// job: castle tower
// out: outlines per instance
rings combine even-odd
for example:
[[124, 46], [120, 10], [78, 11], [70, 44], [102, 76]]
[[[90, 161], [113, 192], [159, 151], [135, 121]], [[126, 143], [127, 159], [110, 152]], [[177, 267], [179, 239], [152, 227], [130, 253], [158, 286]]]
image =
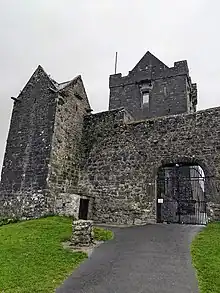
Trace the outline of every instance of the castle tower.
[[56, 213], [60, 206], [64, 212], [66, 207], [61, 198], [67, 202], [77, 184], [79, 167], [79, 162], [80, 142], [84, 116], [91, 111], [81, 77], [80, 75], [70, 81], [59, 84], [50, 78], [45, 72], [41, 66], [39, 66], [17, 98], [13, 98], [14, 104], [3, 165], [1, 178], [0, 201], [0, 217], [38, 217], [47, 214]]
[[109, 84], [110, 91], [109, 110], [115, 109], [123, 107], [132, 115], [135, 120], [150, 118], [175, 114], [195, 112], [197, 103], [197, 86], [191, 82], [187, 61], [174, 62], [174, 67], [169, 67], [167, 66], [148, 51], [127, 76], [122, 76], [121, 73], [110, 75]]
[[[109, 109], [125, 108], [132, 116], [134, 120], [138, 120], [169, 115], [185, 113], [191, 113], [196, 112], [197, 98], [197, 86], [191, 82], [187, 61], [181, 61], [175, 62], [173, 67], [170, 68], [148, 51], [130, 72], [127, 76], [124, 76], [120, 73], [111, 75], [109, 81], [110, 94], [109, 105]], [[192, 187], [190, 181], [190, 167], [186, 166], [180, 170], [179, 175], [180, 181], [184, 182], [179, 190], [181, 194], [185, 194], [180, 190], [188, 190], [187, 197], [191, 199], [192, 193]], [[165, 184], [165, 180], [166, 176], [173, 178], [174, 182], [171, 184], [175, 186], [175, 179], [173, 175], [176, 167], [164, 168], [167, 172], [163, 174], [164, 178], [163, 184]], [[171, 200], [176, 196], [173, 191], [175, 189], [169, 186], [167, 192]], [[188, 181], [184, 180], [184, 178], [188, 178]], [[181, 197], [183, 195], [179, 194], [177, 195]]]

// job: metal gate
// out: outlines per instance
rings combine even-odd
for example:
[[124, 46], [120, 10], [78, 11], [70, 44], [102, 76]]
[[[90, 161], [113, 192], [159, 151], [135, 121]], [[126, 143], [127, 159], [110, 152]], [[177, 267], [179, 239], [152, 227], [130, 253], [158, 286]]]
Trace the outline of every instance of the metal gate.
[[178, 166], [179, 167], [174, 166], [170, 167], [165, 167], [161, 168], [158, 174], [157, 185], [157, 222], [177, 223], [188, 224], [203, 224], [203, 225], [207, 223], [206, 203], [205, 192], [205, 179], [204, 175], [200, 172], [198, 166]]

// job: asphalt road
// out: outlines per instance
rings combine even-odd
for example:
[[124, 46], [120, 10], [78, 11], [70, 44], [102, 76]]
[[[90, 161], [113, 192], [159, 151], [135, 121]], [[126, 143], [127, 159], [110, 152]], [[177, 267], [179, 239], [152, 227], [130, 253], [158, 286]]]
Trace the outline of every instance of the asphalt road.
[[56, 292], [59, 293], [199, 293], [194, 269], [192, 267], [189, 246], [193, 236], [202, 228], [197, 226], [166, 224], [158, 224], [135, 227], [123, 228], [111, 228], [115, 233], [115, 238], [95, 249], [91, 256], [76, 270], [73, 273]]

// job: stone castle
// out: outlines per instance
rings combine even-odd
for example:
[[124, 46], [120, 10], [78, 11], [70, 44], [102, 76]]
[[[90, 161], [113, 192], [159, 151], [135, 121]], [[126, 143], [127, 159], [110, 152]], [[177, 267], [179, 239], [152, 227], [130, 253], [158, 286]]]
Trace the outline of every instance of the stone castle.
[[52, 214], [71, 215], [81, 219], [90, 219], [102, 223], [139, 224], [157, 221], [157, 184], [158, 170], [162, 167], [180, 163], [187, 166], [198, 165], [203, 169], [205, 180], [205, 198], [209, 218], [220, 219], [220, 183], [220, 107], [196, 112], [197, 98], [197, 86], [192, 82], [186, 61], [175, 62], [173, 67], [168, 67], [148, 51], [127, 76], [116, 74], [110, 76], [109, 83], [110, 91], [109, 110], [93, 115], [81, 76], [77, 76], [71, 81], [59, 83], [50, 78], [40, 65], [36, 70], [17, 98], [13, 97], [14, 103], [2, 171], [0, 197], [0, 217], [19, 218], [34, 218]]

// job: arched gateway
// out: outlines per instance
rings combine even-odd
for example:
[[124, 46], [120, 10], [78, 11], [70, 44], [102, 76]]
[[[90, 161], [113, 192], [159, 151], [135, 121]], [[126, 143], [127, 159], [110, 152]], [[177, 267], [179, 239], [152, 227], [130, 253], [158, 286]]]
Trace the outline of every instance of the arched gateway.
[[192, 224], [205, 224], [208, 222], [207, 207], [207, 201], [206, 192], [208, 188], [208, 183], [211, 178], [205, 176], [203, 169], [199, 165], [193, 164], [176, 163], [176, 164], [165, 165], [159, 168], [157, 176], [157, 222], [179, 223]]
[[156, 178], [156, 212], [157, 222], [159, 222], [193, 224], [207, 224], [213, 213], [212, 204], [210, 206], [210, 201], [217, 196], [217, 178], [210, 172], [209, 168], [202, 160], [198, 160], [193, 157], [181, 158], [179, 155], [176, 162], [169, 163], [164, 161], [162, 166], [159, 167]]
[[[169, 222], [197, 224], [205, 224], [207, 220], [220, 219], [219, 175], [220, 171], [220, 146], [219, 142], [220, 108], [214, 108], [192, 114], [186, 114], [155, 118], [143, 121], [133, 122], [126, 121], [126, 112], [122, 110], [113, 112], [109, 118], [108, 128], [105, 114], [88, 117], [86, 123], [88, 133], [85, 132], [85, 138], [88, 149], [83, 163], [84, 167], [80, 183], [81, 187], [88, 188], [87, 192], [94, 195], [94, 219], [104, 222], [124, 223], [133, 224], [164, 221]], [[89, 142], [87, 133], [92, 135]]]

